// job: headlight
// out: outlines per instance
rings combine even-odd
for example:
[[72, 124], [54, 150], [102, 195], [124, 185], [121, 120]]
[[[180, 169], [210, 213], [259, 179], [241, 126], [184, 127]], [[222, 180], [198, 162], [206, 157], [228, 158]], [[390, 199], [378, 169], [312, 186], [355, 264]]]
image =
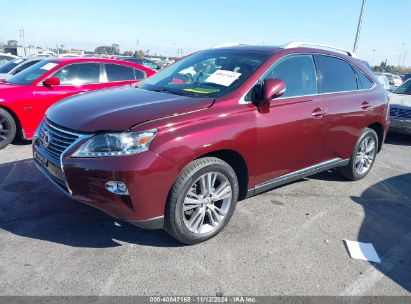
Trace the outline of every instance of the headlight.
[[73, 153], [72, 157], [98, 157], [121, 156], [139, 153], [149, 150], [149, 144], [156, 135], [158, 131], [156, 129], [140, 132], [114, 133], [99, 134], [90, 139], [82, 145]]

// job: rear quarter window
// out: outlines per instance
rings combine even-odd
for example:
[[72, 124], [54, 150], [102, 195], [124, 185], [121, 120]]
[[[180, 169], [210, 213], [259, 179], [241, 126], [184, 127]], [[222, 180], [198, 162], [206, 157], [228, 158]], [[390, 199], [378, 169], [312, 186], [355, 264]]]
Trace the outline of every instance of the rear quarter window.
[[369, 89], [373, 87], [374, 83], [374, 82], [367, 77], [359, 68], [355, 67], [354, 68], [355, 72], [357, 76], [358, 84], [358, 89]]
[[135, 79], [140, 80], [142, 80], [146, 78], [146, 76], [145, 72], [142, 71], [138, 69], [134, 69], [135, 77]]

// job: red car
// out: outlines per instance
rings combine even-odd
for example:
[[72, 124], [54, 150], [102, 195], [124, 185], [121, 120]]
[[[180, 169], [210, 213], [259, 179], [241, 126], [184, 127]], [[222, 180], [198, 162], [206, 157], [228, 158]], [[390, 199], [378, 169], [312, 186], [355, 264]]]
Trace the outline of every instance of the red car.
[[49, 106], [62, 99], [75, 94], [116, 86], [126, 85], [147, 78], [156, 72], [143, 66], [129, 62], [114, 60], [94, 58], [54, 58], [44, 60], [17, 74], [5, 82], [0, 82], [0, 150], [8, 145], [17, 135], [24, 139], [31, 139], [37, 127]]
[[145, 228], [164, 228], [179, 241], [190, 244], [207, 240], [221, 231], [232, 216], [237, 201], [291, 181], [334, 167], [349, 180], [360, 180], [369, 172], [384, 141], [389, 121], [388, 100], [386, 93], [370, 70], [359, 60], [351, 56], [323, 49], [302, 47], [237, 46], [198, 52], [179, 61], [132, 88], [118, 88], [70, 98], [50, 108], [33, 141], [33, 155], [38, 168], [56, 185], [72, 198], [93, 206], [116, 217]]

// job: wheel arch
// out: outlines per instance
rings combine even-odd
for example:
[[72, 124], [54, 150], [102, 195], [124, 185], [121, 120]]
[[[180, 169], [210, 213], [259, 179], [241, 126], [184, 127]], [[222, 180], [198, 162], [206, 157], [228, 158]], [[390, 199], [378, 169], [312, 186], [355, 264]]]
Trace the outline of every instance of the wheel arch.
[[378, 122], [375, 122], [371, 124], [367, 127], [375, 131], [378, 137], [378, 152], [381, 150], [384, 138], [384, 128], [382, 124]]
[[245, 198], [248, 192], [249, 172], [247, 164], [243, 156], [238, 152], [234, 150], [228, 149], [221, 149], [223, 150], [218, 150], [206, 153], [196, 158], [197, 159], [205, 157], [215, 157], [220, 159], [228, 163], [232, 167], [236, 174], [238, 179], [239, 185], [239, 201]]

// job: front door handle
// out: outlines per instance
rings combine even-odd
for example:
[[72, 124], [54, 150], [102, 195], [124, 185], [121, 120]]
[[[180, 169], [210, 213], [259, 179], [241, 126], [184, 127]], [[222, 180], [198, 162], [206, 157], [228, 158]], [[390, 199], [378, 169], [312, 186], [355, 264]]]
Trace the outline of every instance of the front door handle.
[[320, 108], [315, 108], [317, 109], [314, 109], [312, 113], [312, 117], [317, 118], [322, 118], [324, 114], [325, 115], [326, 114], [324, 110]]
[[371, 106], [371, 104], [369, 102], [365, 101], [361, 104], [361, 108], [362, 110], [366, 110], [370, 108]]

